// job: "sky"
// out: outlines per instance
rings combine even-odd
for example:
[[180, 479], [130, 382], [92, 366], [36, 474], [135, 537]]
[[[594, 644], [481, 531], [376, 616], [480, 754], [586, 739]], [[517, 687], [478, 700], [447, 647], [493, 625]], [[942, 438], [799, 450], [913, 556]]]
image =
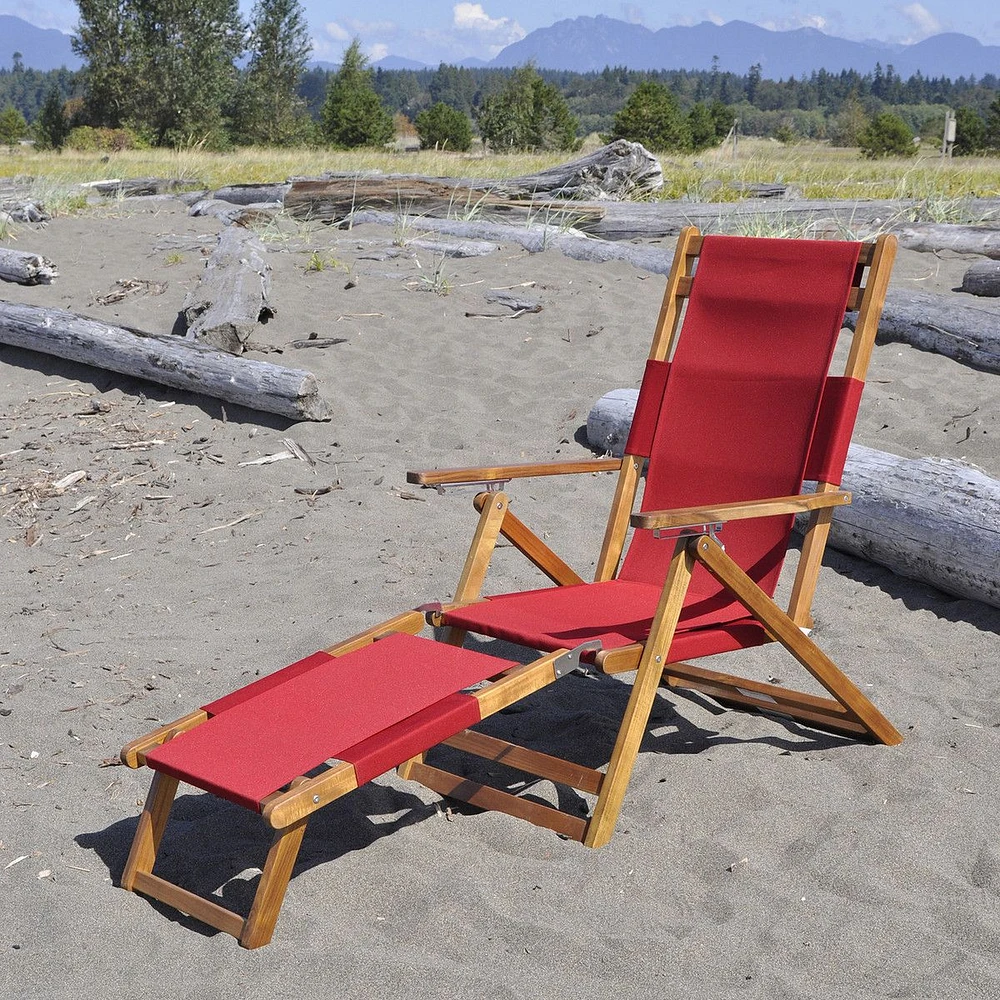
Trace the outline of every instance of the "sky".
[[[970, 35], [985, 44], [1000, 45], [1000, 5], [993, 0], [887, 0], [707, 0], [704, 6], [656, 3], [629, 3], [612, 0], [484, 0], [478, 3], [444, 0], [371, 0], [366, 4], [302, 0], [313, 41], [313, 59], [338, 62], [345, 47], [357, 36], [372, 62], [391, 54], [432, 65], [473, 57], [486, 60], [531, 31], [569, 17], [600, 14], [645, 25], [653, 30], [673, 25], [744, 20], [776, 31], [809, 26], [831, 35], [857, 40], [913, 43], [934, 34], [951, 31]], [[69, 0], [0, 0], [0, 14], [13, 14], [38, 25], [72, 32], [77, 20], [77, 6]], [[244, 11], [248, 13], [254, 0], [239, 0]]]

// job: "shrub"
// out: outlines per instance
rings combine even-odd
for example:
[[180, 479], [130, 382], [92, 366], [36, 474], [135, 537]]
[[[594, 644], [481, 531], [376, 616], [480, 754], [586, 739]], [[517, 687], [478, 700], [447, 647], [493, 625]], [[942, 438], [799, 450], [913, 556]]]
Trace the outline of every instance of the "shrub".
[[610, 140], [623, 139], [640, 143], [651, 151], [683, 151], [692, 148], [692, 134], [687, 120], [681, 112], [676, 98], [666, 87], [653, 81], [643, 81], [635, 90], [622, 108], [615, 116]]
[[556, 86], [545, 82], [531, 64], [516, 69], [502, 90], [483, 101], [479, 117], [479, 129], [484, 142], [494, 150], [507, 152], [539, 149], [573, 150], [579, 148], [580, 141], [577, 137], [579, 121], [570, 113], [567, 103]]
[[89, 126], [77, 126], [70, 131], [65, 140], [65, 146], [78, 151], [93, 151], [116, 152], [139, 148], [143, 145], [134, 131], [126, 127], [114, 129], [108, 128], [96, 128]]
[[28, 126], [23, 114], [11, 105], [7, 105], [0, 114], [0, 144], [12, 145], [17, 143], [28, 133]]
[[913, 132], [903, 119], [891, 112], [881, 112], [875, 116], [862, 131], [859, 144], [863, 155], [867, 158], [873, 159], [891, 156], [913, 156], [916, 152]]
[[472, 139], [471, 122], [465, 114], [441, 102], [437, 102], [432, 107], [417, 114], [415, 121], [416, 130], [420, 138], [421, 148], [434, 148], [466, 151], [471, 147]]
[[956, 125], [956, 136], [953, 148], [953, 155], [974, 155], [983, 151], [986, 144], [986, 125], [981, 116], [973, 109], [969, 107], [958, 107], [955, 117]]

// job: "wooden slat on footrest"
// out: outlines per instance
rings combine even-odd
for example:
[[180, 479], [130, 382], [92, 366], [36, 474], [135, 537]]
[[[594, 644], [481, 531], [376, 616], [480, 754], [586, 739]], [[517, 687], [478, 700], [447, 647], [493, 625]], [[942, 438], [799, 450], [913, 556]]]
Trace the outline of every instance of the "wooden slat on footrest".
[[422, 763], [413, 763], [410, 768], [408, 777], [443, 795], [459, 799], [479, 808], [503, 812], [547, 828], [572, 839], [582, 841], [586, 831], [587, 820], [570, 815], [552, 807], [524, 799]]
[[134, 890], [161, 901], [219, 930], [239, 938], [244, 927], [244, 919], [237, 914], [157, 876], [147, 872], [137, 872], [134, 881]]
[[591, 794], [598, 794], [604, 776], [602, 772], [568, 761], [504, 741], [481, 733], [465, 730], [444, 741], [449, 746], [555, 782], [564, 784]]

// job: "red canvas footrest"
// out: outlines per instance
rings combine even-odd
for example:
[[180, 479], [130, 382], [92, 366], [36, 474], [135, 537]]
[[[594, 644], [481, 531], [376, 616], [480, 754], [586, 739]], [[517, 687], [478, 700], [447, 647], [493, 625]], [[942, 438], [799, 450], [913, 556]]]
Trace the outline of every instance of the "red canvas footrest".
[[510, 661], [403, 633], [396, 633], [340, 658], [318, 652], [204, 707], [211, 718], [146, 754], [147, 765], [251, 809], [260, 810], [263, 799], [332, 757], [354, 764], [359, 785], [481, 720], [478, 699], [461, 691], [516, 664]]

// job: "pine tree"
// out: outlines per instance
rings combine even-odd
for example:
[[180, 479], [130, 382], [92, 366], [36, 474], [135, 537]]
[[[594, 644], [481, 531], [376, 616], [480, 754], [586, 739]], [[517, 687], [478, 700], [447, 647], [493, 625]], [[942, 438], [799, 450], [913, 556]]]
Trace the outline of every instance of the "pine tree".
[[383, 106], [373, 87], [371, 71], [366, 58], [361, 52], [359, 39], [355, 38], [344, 53], [340, 67], [329, 83], [321, 114], [322, 130], [328, 141], [337, 147], [352, 148], [364, 146], [383, 146], [392, 140], [394, 133], [392, 116]]
[[69, 124], [65, 115], [63, 99], [57, 87], [52, 86], [49, 90], [44, 103], [34, 125], [34, 134], [36, 142], [39, 148], [61, 149], [69, 132]]
[[570, 150], [578, 147], [578, 121], [570, 112], [565, 100], [554, 84], [546, 83], [531, 64], [516, 69], [502, 90], [484, 99], [479, 116], [479, 129], [485, 143], [494, 150], [507, 152], [540, 149]]
[[610, 139], [625, 139], [640, 143], [651, 151], [682, 151], [690, 149], [692, 144], [691, 133], [688, 123], [671, 91], [661, 84], [648, 80], [639, 84], [622, 109], [616, 114]]
[[416, 117], [414, 124], [420, 139], [421, 148], [435, 148], [459, 151], [466, 151], [471, 147], [472, 133], [471, 123], [467, 115], [439, 101], [430, 108], [420, 112]]
[[0, 144], [13, 145], [17, 143], [27, 134], [28, 126], [23, 114], [11, 105], [7, 105], [0, 114]]
[[258, 0], [251, 14], [249, 45], [250, 59], [239, 89], [234, 116], [238, 140], [248, 144], [287, 145], [302, 139], [310, 126], [304, 112], [304, 103], [297, 93], [298, 84], [304, 72], [311, 46], [305, 14], [299, 0]]

